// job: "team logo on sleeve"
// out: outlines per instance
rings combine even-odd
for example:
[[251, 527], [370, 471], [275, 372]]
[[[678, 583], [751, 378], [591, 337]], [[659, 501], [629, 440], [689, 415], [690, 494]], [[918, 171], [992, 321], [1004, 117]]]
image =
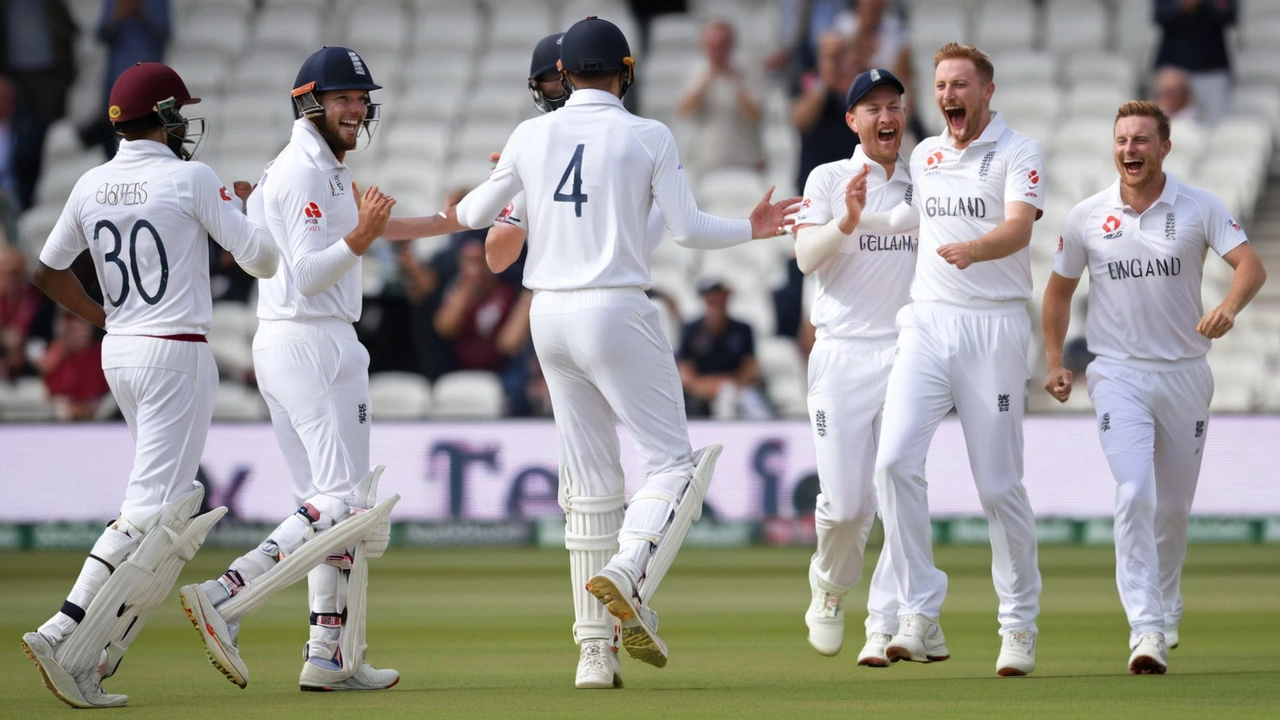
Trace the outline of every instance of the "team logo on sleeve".
[[1102, 229], [1104, 233], [1103, 239], [1110, 240], [1121, 237], [1124, 231], [1120, 230], [1121, 222], [1116, 216], [1108, 216], [1102, 225]]
[[309, 202], [304, 206], [303, 213], [306, 225], [312, 226], [308, 230], [319, 230], [319, 220], [322, 216], [322, 212], [319, 206], [314, 202]]
[[514, 204], [509, 202], [495, 219], [495, 223], [501, 222], [502, 223], [512, 225], [517, 225], [521, 220], [513, 215], [514, 209]]
[[1064, 237], [1060, 235], [1059, 240], [1058, 238], [1057, 252], [1061, 254], [1064, 250]]
[[1036, 191], [1041, 180], [1037, 170], [1033, 169], [1027, 173], [1027, 183], [1028, 189], [1024, 196], [1029, 197], [1039, 197]]
[[232, 197], [228, 190], [226, 186], [222, 186], [219, 190], [219, 194], [220, 198], [224, 201], [231, 201]]
[[1242, 230], [1241, 226], [1232, 218], [1228, 218], [1228, 223], [1235, 232], [1241, 232]]

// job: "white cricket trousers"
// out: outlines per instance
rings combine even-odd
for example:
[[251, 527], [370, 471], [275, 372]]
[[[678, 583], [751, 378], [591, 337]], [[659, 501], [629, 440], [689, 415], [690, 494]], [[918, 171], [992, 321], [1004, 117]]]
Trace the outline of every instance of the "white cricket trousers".
[[[820, 487], [815, 516], [818, 543], [810, 566], [820, 585], [829, 592], [843, 593], [859, 582], [863, 571], [866, 542], [876, 514], [874, 471], [885, 393], [895, 353], [896, 338], [855, 338], [819, 337], [811, 351], [808, 369], [808, 407], [813, 433]], [[893, 634], [898, 630], [897, 590], [887, 552], [881, 552], [869, 586], [866, 631]]]
[[254, 366], [259, 388], [268, 405], [274, 432], [291, 474], [295, 500], [298, 505], [320, 493], [340, 500], [351, 506], [362, 506], [365, 499], [351, 497], [357, 484], [370, 468], [371, 409], [368, 376], [369, 353], [358, 340], [352, 323], [332, 317], [297, 320], [261, 320], [253, 342]]
[[1187, 543], [1187, 527], [1208, 432], [1209, 406], [1215, 386], [1209, 364], [1204, 357], [1174, 362], [1098, 358], [1086, 368], [1088, 391], [1097, 413], [1100, 443], [1117, 484], [1115, 517], [1116, 575], [1120, 597], [1134, 635], [1163, 631], [1166, 625], [1177, 626], [1182, 616], [1180, 581]]
[[655, 307], [638, 287], [559, 291], [536, 291], [531, 304], [531, 334], [551, 398], [559, 443], [559, 459], [574, 487], [560, 487], [562, 504], [575, 497], [607, 497], [626, 493], [616, 425], [621, 421], [635, 441], [641, 471], [646, 479], [678, 479], [681, 490], [694, 470], [682, 388], [672, 350]]
[[204, 342], [108, 334], [103, 340], [102, 361], [105, 376], [135, 441], [135, 457], [120, 515], [133, 525], [148, 531], [158, 518], [161, 507], [192, 488], [204, 450], [212, 417], [218, 374], [210, 346]]
[[1023, 420], [1029, 374], [1027, 359], [1030, 325], [1025, 303], [1014, 301], [975, 308], [917, 301], [898, 312], [899, 353], [891, 370], [886, 396], [876, 468], [875, 483], [886, 534], [885, 544], [896, 574], [901, 614], [940, 615], [947, 588], [946, 575], [934, 566], [925, 472], [929, 444], [940, 422], [954, 406], [963, 429], [971, 472], [989, 525], [993, 582], [999, 601], [1000, 632], [1035, 630], [1042, 581], [1038, 570], [1035, 519], [1023, 483]]

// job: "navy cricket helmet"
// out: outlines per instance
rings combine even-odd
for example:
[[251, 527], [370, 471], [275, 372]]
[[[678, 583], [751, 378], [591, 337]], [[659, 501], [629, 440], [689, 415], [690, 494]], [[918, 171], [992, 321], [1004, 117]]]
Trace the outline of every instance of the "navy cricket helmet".
[[540, 89], [539, 78], [549, 73], [559, 74], [557, 65], [560, 58], [561, 44], [565, 33], [557, 33], [541, 39], [533, 51], [528, 86], [536, 106], [540, 112], [544, 113], [556, 110], [564, 105], [570, 94], [566, 87], [562, 94], [554, 98], [548, 96]]
[[[365, 63], [359, 54], [349, 48], [338, 46], [325, 46], [308, 56], [302, 65], [295, 80], [292, 93], [294, 117], [316, 117], [322, 115], [324, 111], [317, 98], [317, 94], [334, 90], [356, 90], [373, 91], [382, 87], [374, 82]], [[372, 135], [372, 124], [376, 123], [378, 105], [370, 102], [368, 115], [365, 120], [365, 129]]]
[[594, 16], [590, 16], [577, 22], [565, 32], [561, 47], [560, 67], [563, 72], [587, 75], [619, 72], [623, 74], [622, 95], [626, 93], [634, 77], [634, 62], [626, 37], [620, 29], [612, 23]]

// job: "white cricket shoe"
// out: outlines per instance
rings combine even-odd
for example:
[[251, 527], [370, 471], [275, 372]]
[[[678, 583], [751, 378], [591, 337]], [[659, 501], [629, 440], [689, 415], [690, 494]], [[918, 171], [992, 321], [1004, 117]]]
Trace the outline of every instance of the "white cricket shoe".
[[888, 667], [891, 662], [886, 653], [886, 648], [892, 640], [892, 635], [885, 633], [868, 631], [866, 635], [866, 641], [858, 657], [858, 665], [872, 667]]
[[56, 661], [53, 645], [39, 632], [24, 633], [22, 644], [25, 654], [33, 661], [40, 672], [45, 685], [56, 697], [71, 707], [85, 709], [91, 708], [124, 706], [129, 699], [126, 695], [107, 693], [100, 684], [100, 675], [96, 672], [91, 672], [86, 678], [75, 678], [62, 668]]
[[580, 689], [609, 689], [623, 687], [623, 682], [620, 671], [620, 665], [616, 655], [617, 649], [609, 639], [588, 639], [581, 642], [580, 655], [576, 676], [575, 686]]
[[1035, 656], [1036, 650], [1037, 632], [1028, 631], [1008, 631], [1003, 633], [1002, 646], [996, 663], [997, 675], [1004, 677], [1024, 676], [1034, 671], [1036, 664]]
[[841, 607], [846, 593], [831, 593], [819, 586], [818, 580], [811, 566], [809, 576], [811, 591], [811, 602], [805, 614], [805, 622], [808, 629], [808, 642], [819, 653], [826, 656], [835, 656], [841, 651], [843, 641], [845, 616]]
[[1175, 624], [1173, 625], [1166, 625], [1164, 631], [1164, 637], [1167, 648], [1171, 650], [1179, 646], [1179, 626]]
[[340, 662], [333, 660], [322, 660], [318, 658], [309, 658], [304, 663], [299, 680], [300, 690], [317, 692], [338, 691], [363, 691], [387, 689], [396, 685], [400, 679], [398, 671], [391, 669], [378, 669], [367, 663], [363, 663], [354, 673], [342, 667]]
[[1148, 632], [1139, 636], [1133, 646], [1133, 651], [1129, 659], [1128, 669], [1129, 673], [1138, 675], [1145, 674], [1163, 674], [1167, 671], [1168, 655], [1168, 650], [1164, 636], [1160, 633]]
[[635, 585], [625, 573], [615, 567], [611, 563], [603, 568], [587, 582], [586, 589], [606, 606], [609, 613], [621, 621], [621, 633], [623, 646], [631, 657], [659, 668], [665, 667], [668, 660], [668, 649], [666, 643], [657, 634], [657, 613], [641, 603], [635, 592]]
[[226, 623], [203, 588], [198, 583], [182, 587], [179, 591], [179, 599], [186, 613], [204, 642], [209, 660], [230, 681], [243, 689], [247, 684], [248, 670], [241, 657], [235, 641], [237, 635]]
[[937, 620], [921, 614], [913, 614], [903, 619], [900, 629], [891, 639], [885, 649], [886, 656], [890, 661], [905, 660], [920, 662], [938, 662], [947, 660], [950, 655], [945, 643], [945, 639]]

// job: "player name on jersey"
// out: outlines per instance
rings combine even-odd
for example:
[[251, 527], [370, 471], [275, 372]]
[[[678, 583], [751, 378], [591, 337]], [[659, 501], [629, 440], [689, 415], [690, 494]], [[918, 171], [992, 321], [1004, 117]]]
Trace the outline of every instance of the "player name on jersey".
[[917, 248], [917, 240], [913, 235], [905, 234], [881, 235], [867, 233], [859, 236], [859, 251], [900, 251], [915, 252]]
[[930, 217], [959, 216], [964, 217], [987, 218], [987, 209], [985, 199], [981, 197], [938, 197], [930, 196], [925, 199], [924, 208], [925, 214]]
[[1120, 280], [1150, 277], [1171, 277], [1178, 276], [1182, 270], [1181, 258], [1174, 256], [1165, 258], [1149, 259], [1136, 258], [1107, 262], [1107, 268], [1109, 277], [1114, 280]]

